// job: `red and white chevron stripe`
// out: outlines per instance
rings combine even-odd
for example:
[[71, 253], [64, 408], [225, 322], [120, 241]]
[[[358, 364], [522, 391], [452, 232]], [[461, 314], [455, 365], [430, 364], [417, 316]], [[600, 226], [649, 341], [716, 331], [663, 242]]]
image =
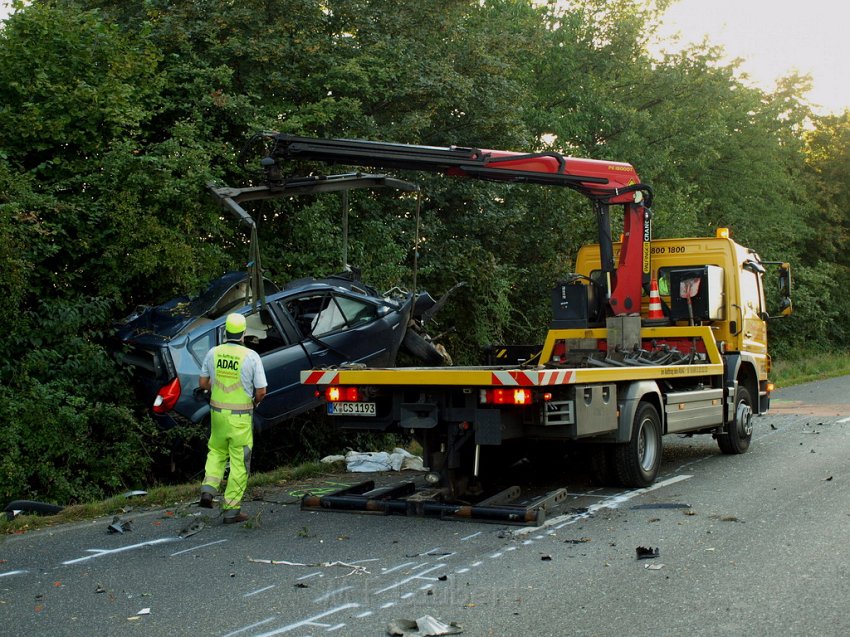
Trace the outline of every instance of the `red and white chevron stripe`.
[[312, 385], [330, 385], [337, 384], [337, 380], [339, 375], [339, 371], [313, 371], [304, 379], [303, 384]]
[[493, 385], [504, 386], [543, 386], [552, 385], [569, 384], [573, 382], [574, 370], [550, 370], [538, 371], [532, 370], [528, 371], [512, 370], [510, 371], [498, 371], [492, 372], [491, 381]]

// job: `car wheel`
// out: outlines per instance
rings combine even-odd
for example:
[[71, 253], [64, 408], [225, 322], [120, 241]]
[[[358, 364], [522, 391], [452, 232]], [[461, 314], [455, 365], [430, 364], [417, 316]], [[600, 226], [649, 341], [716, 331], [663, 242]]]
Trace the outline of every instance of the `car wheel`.
[[446, 363], [444, 357], [434, 344], [415, 331], [409, 328], [402, 342], [402, 348], [410, 354], [421, 361], [428, 366], [442, 366]]

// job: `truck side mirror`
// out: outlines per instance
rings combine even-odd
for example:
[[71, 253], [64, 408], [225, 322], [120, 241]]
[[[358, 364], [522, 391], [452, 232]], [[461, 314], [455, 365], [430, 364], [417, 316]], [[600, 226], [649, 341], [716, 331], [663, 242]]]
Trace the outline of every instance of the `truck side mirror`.
[[777, 266], [778, 278], [779, 308], [779, 313], [768, 318], [780, 318], [788, 316], [793, 312], [793, 306], [791, 296], [791, 273], [790, 264], [786, 262], [763, 262], [764, 265], [773, 265]]

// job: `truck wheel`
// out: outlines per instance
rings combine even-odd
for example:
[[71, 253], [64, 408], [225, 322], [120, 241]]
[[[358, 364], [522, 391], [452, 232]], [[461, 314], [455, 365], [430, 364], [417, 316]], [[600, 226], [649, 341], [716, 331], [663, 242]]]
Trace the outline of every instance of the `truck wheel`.
[[746, 387], [739, 386], [736, 393], [734, 422], [729, 424], [729, 432], [717, 436], [718, 446], [723, 454], [741, 454], [747, 451], [750, 445], [753, 430], [752, 419], [753, 414], [750, 393]]
[[660, 465], [662, 444], [660, 419], [656, 408], [648, 402], [641, 402], [638, 406], [633, 423], [631, 438], [628, 443], [617, 445], [614, 451], [614, 458], [617, 475], [623, 486], [643, 488], [649, 486], [655, 481]]

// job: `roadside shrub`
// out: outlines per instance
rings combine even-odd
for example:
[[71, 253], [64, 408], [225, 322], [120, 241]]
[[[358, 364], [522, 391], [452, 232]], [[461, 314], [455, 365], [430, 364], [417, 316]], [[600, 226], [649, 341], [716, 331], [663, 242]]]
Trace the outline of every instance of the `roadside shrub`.
[[8, 445], [0, 460], [0, 496], [6, 500], [35, 499], [64, 505], [92, 500], [144, 482], [151, 463], [151, 455], [147, 447], [152, 431], [152, 422], [134, 413], [123, 376], [104, 348], [97, 343], [98, 333], [93, 326], [103, 324], [110, 305], [99, 299], [42, 302], [37, 310], [22, 317], [29, 329], [28, 342], [23, 335], [16, 342], [14, 356], [7, 360], [4, 383], [0, 388], [0, 420], [3, 424]]

